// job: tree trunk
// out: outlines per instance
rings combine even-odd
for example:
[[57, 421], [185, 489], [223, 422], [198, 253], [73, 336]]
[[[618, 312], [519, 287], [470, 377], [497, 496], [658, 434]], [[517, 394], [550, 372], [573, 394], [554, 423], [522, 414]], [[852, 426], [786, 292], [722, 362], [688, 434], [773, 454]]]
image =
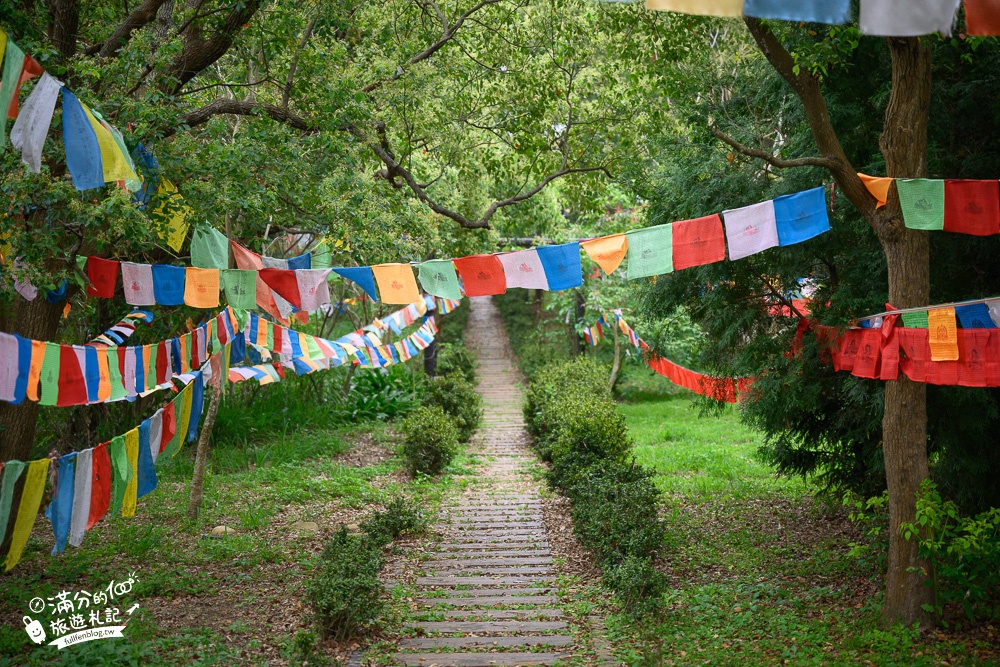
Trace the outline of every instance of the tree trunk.
[[196, 519], [203, 501], [203, 486], [208, 457], [209, 443], [221, 400], [221, 388], [223, 379], [219, 378], [217, 382], [212, 382], [213, 391], [209, 394], [210, 404], [199, 436], [192, 480], [188, 511], [188, 518]]
[[[10, 301], [0, 313], [0, 330], [37, 340], [54, 342], [65, 303], [50, 304], [41, 292], [33, 301], [28, 301], [17, 295], [12, 296]], [[37, 416], [39, 412], [39, 403], [25, 399], [21, 404], [17, 405], [0, 401], [0, 461], [15, 459], [23, 461], [30, 457], [35, 438]]]
[[619, 375], [621, 364], [620, 330], [617, 324], [613, 326], [614, 338], [614, 358], [611, 372], [609, 380], [609, 391], [613, 392]]
[[[900, 379], [886, 384], [883, 424], [883, 449], [889, 498], [889, 556], [882, 619], [884, 625], [920, 623], [925, 626], [933, 624], [933, 616], [921, 606], [933, 602], [933, 589], [926, 584], [930, 565], [919, 557], [917, 542], [905, 540], [900, 532], [900, 524], [915, 521], [917, 492], [922, 481], [928, 477], [926, 384], [911, 381], [900, 374]], [[895, 177], [927, 177], [927, 134], [931, 94], [931, 49], [916, 38], [889, 39], [888, 43], [892, 57], [892, 91], [887, 108], [881, 146], [886, 161], [887, 175]], [[906, 229], [897, 197], [894, 193], [882, 212], [883, 217], [877, 229], [887, 260], [890, 304], [898, 308], [926, 306], [930, 303], [929, 240], [927, 232]]]
[[435, 377], [437, 364], [437, 341], [435, 340], [430, 343], [424, 351], [423, 365], [425, 373], [430, 377]]
[[49, 7], [51, 21], [49, 25], [49, 37], [52, 44], [66, 59], [76, 54], [78, 39], [80, 11], [79, 6], [79, 0], [50, 0]]

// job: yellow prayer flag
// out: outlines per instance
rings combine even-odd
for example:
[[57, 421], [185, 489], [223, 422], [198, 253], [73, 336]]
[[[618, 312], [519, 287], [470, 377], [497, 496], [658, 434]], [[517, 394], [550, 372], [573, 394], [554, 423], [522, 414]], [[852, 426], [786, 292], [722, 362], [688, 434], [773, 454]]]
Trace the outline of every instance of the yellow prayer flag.
[[137, 495], [138, 469], [139, 435], [138, 428], [135, 428], [125, 434], [124, 438], [127, 458], [132, 471], [132, 475], [126, 486], [122, 509], [122, 516], [129, 517], [134, 516], [136, 507]]
[[[154, 215], [167, 218], [166, 230], [160, 234], [160, 240], [166, 242], [168, 246], [176, 252], [181, 250], [189, 228], [188, 220], [191, 214], [191, 210], [184, 202], [183, 198], [178, 192], [175, 186], [167, 178], [161, 178], [157, 190], [158, 195], [165, 200], [153, 211]], [[170, 212], [166, 211], [169, 204]]]
[[620, 265], [627, 253], [628, 247], [628, 241], [625, 234], [616, 234], [585, 241], [580, 243], [590, 258], [602, 268], [607, 275], [613, 273]]
[[193, 399], [193, 387], [190, 383], [183, 391], [183, 396], [181, 404], [181, 415], [178, 426], [178, 434], [179, 438], [177, 450], [173, 453], [174, 457], [181, 449], [186, 441], [190, 423]]
[[936, 309], [928, 311], [929, 342], [932, 361], [954, 361], [959, 359], [959, 351], [957, 339], [957, 330], [955, 310], [953, 307]]
[[661, 11], [668, 11], [708, 16], [733, 17], [738, 17], [742, 15], [743, 11], [744, 0], [646, 0], [646, 9]]
[[100, 151], [105, 182], [136, 180], [138, 175], [130, 168], [126, 159], [111, 133], [101, 122], [96, 119], [89, 108], [81, 102], [82, 108], [96, 136]]
[[9, 571], [19, 562], [24, 548], [29, 537], [37, 515], [45, 487], [51, 459], [39, 459], [29, 463], [21, 496], [14, 528], [12, 533], [10, 546], [5, 561], [5, 569]]
[[420, 300], [420, 292], [412, 269], [409, 264], [383, 264], [371, 267], [378, 286], [381, 300], [387, 304], [409, 304]]

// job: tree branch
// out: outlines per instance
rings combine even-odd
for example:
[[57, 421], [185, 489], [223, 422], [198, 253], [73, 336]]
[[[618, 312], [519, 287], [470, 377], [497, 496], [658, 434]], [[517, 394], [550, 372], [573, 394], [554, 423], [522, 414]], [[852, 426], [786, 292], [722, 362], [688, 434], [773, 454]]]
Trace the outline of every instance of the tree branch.
[[296, 51], [292, 59], [282, 95], [282, 107], [287, 109], [289, 103], [290, 95], [299, 58], [301, 52], [305, 47], [313, 32], [317, 21], [314, 17], [309, 23], [306, 28]]
[[185, 37], [183, 50], [174, 61], [167, 76], [177, 81], [171, 88], [167, 88], [174, 94], [178, 94], [185, 84], [224, 55], [228, 51], [237, 35], [261, 7], [263, 0], [247, 0], [235, 4], [215, 34], [207, 39], [201, 39], [199, 25], [192, 22], [180, 30]]
[[265, 116], [306, 133], [316, 132], [320, 129], [304, 118], [282, 107], [267, 103], [223, 98], [219, 98], [203, 107], [190, 112], [181, 117], [176, 125], [165, 129], [160, 138], [165, 138], [173, 135], [183, 126], [194, 127], [204, 124], [214, 116], [223, 115], [234, 115], [254, 117]]
[[99, 50], [98, 55], [105, 58], [112, 57], [129, 41], [133, 32], [152, 22], [156, 18], [158, 10], [165, 0], [147, 0], [129, 14], [125, 20], [106, 41]]
[[731, 147], [737, 152], [749, 157], [760, 159], [777, 168], [790, 168], [810, 166], [822, 167], [832, 171], [836, 166], [835, 161], [822, 157], [810, 157], [790, 159], [779, 158], [765, 151], [751, 148], [739, 142], [715, 127], [709, 128], [713, 135]]

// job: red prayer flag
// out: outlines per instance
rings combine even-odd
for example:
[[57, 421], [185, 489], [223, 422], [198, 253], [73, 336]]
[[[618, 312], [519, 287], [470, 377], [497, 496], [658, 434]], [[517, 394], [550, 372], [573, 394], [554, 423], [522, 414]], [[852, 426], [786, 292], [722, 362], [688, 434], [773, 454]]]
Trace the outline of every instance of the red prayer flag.
[[176, 425], [175, 406], [173, 400], [164, 407], [162, 417], [162, 436], [160, 442], [160, 448], [158, 454], [165, 450], [176, 433]]
[[21, 87], [24, 82], [34, 77], [41, 75], [44, 70], [38, 62], [34, 60], [31, 56], [25, 55], [19, 80], [8, 110], [8, 118], [15, 119], [18, 115], [19, 107], [18, 105]]
[[990, 336], [990, 329], [969, 329], [959, 331], [958, 340], [960, 354], [958, 374], [958, 383], [963, 386], [974, 387], [988, 387], [987, 359]]
[[87, 287], [87, 295], [103, 298], [113, 298], [117, 283], [120, 262], [91, 256], [87, 261], [87, 275], [91, 284]]
[[726, 257], [725, 235], [721, 217], [717, 214], [709, 216], [674, 223], [672, 235], [674, 269], [678, 270], [721, 261]]
[[978, 36], [995, 36], [1000, 35], [1000, 0], [964, 0], [967, 34]]
[[945, 181], [945, 198], [944, 231], [981, 236], [1000, 234], [1000, 183], [996, 180], [980, 180], [950, 179]]
[[89, 531], [106, 513], [110, 504], [110, 495], [112, 482], [110, 458], [107, 449], [108, 443], [102, 443], [94, 448], [92, 456], [92, 487], [87, 527]]
[[927, 374], [926, 369], [930, 355], [928, 336], [928, 330], [921, 328], [900, 328], [897, 332], [901, 352], [899, 366], [903, 373], [912, 380], [918, 382], [924, 382]]
[[276, 293], [290, 303], [296, 308], [301, 308], [301, 300], [297, 281], [294, 270], [269, 268], [263, 268], [258, 273], [262, 281]]
[[60, 351], [57, 406], [64, 407], [86, 404], [88, 400], [86, 382], [75, 351], [70, 345], [60, 345]]
[[506, 290], [506, 279], [501, 262], [494, 255], [484, 254], [458, 258], [453, 260], [456, 269], [462, 280], [466, 295], [470, 297], [487, 296], [504, 294]]
[[157, 350], [156, 365], [156, 381], [158, 385], [163, 384], [169, 381], [172, 375], [172, 370], [170, 367], [170, 351], [165, 340], [159, 343]]
[[882, 337], [880, 329], [866, 329], [861, 332], [859, 343], [859, 348], [852, 374], [858, 377], [874, 379], [879, 378], [879, 361], [882, 344]]

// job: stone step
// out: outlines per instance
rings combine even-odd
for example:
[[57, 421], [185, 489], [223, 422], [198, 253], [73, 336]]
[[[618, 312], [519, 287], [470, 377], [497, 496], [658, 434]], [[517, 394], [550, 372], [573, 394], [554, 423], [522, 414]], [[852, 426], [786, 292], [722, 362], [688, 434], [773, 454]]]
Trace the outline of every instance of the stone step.
[[533, 587], [491, 588], [441, 591], [447, 595], [441, 597], [490, 597], [504, 594], [516, 596], [536, 595], [547, 594], [551, 592], [552, 586], [546, 586], [544, 587]]
[[547, 557], [551, 555], [548, 549], [536, 549], [524, 548], [515, 550], [507, 549], [498, 549], [474, 551], [463, 550], [459, 551], [431, 552], [425, 552], [425, 555], [439, 559], [450, 559], [454, 558], [469, 559], [475, 557], [509, 557], [513, 558], [528, 557], [536, 558], [541, 557]]
[[552, 635], [548, 636], [530, 636], [482, 637], [450, 637], [405, 639], [399, 642], [399, 648], [404, 649], [464, 648], [489, 647], [534, 646], [546, 646], [565, 647], [573, 644], [573, 637], [565, 635]]
[[482, 606], [509, 605], [554, 604], [559, 600], [554, 596], [539, 595], [535, 596], [509, 596], [462, 598], [428, 598], [423, 600], [424, 605], [431, 606], [442, 604], [459, 607]]
[[535, 565], [551, 565], [553, 561], [551, 557], [544, 556], [542, 557], [520, 557], [498, 558], [460, 558], [429, 561], [422, 562], [421, 565], [425, 567], [458, 566], [478, 566]]
[[459, 568], [451, 567], [425, 568], [425, 571], [432, 572], [437, 576], [448, 575], [457, 575], [461, 574], [466, 575], [509, 575], [513, 576], [520, 575], [553, 574], [553, 569], [548, 566], [512, 566], [508, 567], [490, 566], [476, 566], [471, 565]]
[[471, 609], [439, 611], [433, 613], [442, 615], [447, 618], [488, 618], [495, 619], [528, 618], [544, 617], [549, 618], [560, 618], [565, 616], [563, 610], [542, 608], [544, 609]]
[[549, 545], [545, 540], [530, 541], [514, 540], [482, 540], [484, 541], [440, 543], [436, 545], [439, 549], [457, 550], [455, 551], [507, 549], [547, 549]]
[[407, 667], [514, 667], [532, 665], [552, 665], [568, 657], [559, 653], [522, 653], [508, 652], [504, 653], [400, 653], [394, 654], [394, 660]]
[[544, 586], [555, 580], [554, 575], [536, 575], [532, 576], [496, 576], [492, 577], [482, 576], [428, 576], [416, 577], [416, 586], [428, 586], [449, 587], [466, 585], [471, 586], [486, 586], [491, 585], [498, 586], [515, 584], [520, 585], [533, 585]]
[[425, 632], [446, 633], [509, 633], [513, 632], [528, 633], [534, 633], [565, 629], [567, 625], [565, 621], [515, 621], [422, 621], [406, 623], [406, 627], [415, 627]]

